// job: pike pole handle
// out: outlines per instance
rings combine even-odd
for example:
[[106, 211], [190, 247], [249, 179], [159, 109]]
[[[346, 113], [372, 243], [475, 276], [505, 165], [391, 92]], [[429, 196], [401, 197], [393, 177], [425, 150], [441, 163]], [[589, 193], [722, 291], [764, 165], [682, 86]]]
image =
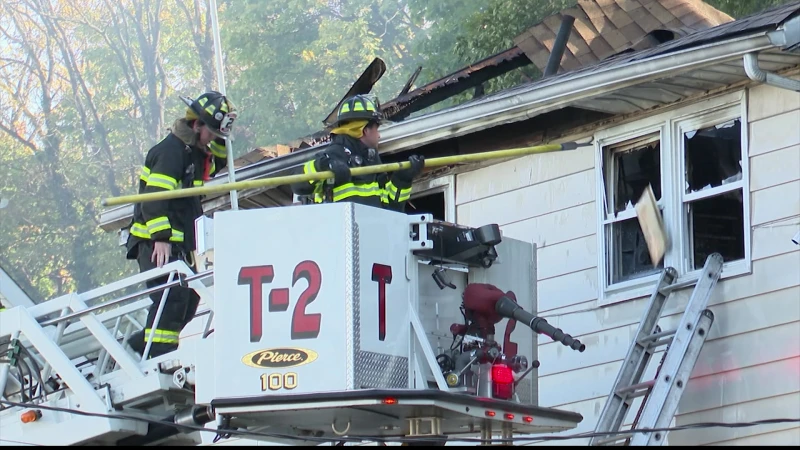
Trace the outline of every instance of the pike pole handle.
[[[274, 177], [221, 184], [216, 186], [206, 186], [151, 193], [112, 197], [101, 200], [104, 207], [151, 201], [174, 199], [195, 196], [215, 194], [224, 194], [234, 190], [241, 191], [249, 189], [280, 186], [294, 183], [328, 179], [334, 177], [334, 173], [329, 170], [312, 174], [302, 174]], [[591, 142], [585, 143], [568, 142], [560, 144], [551, 144], [529, 147], [510, 149], [426, 159], [424, 167], [430, 168], [496, 159], [519, 157], [534, 154], [566, 150], [574, 150], [580, 147], [591, 146]], [[410, 162], [405, 161], [364, 167], [351, 168], [351, 175], [356, 176], [397, 171], [410, 167]]]

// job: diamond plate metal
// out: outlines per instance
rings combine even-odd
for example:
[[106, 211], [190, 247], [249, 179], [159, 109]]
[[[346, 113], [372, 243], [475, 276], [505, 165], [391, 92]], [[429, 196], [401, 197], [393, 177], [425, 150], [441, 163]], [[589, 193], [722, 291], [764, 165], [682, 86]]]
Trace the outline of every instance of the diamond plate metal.
[[[355, 357], [355, 382], [354, 389], [375, 388], [406, 388], [408, 384], [408, 358], [364, 351], [360, 350], [360, 274], [356, 269], [352, 275], [352, 303], [353, 307], [352, 316]], [[353, 268], [360, 268], [359, 250], [360, 242], [359, 227], [355, 219], [355, 211], [353, 207], [349, 216], [353, 229], [352, 237], [353, 241], [351, 259]]]
[[532, 394], [532, 385], [531, 374], [529, 374], [516, 386], [516, 393], [518, 397], [521, 404], [533, 404]]
[[352, 204], [349, 203], [345, 217], [345, 290], [346, 346], [346, 389], [354, 389], [354, 380], [355, 364], [354, 357], [356, 350], [353, 343], [354, 329], [353, 319], [355, 316], [354, 311], [353, 302], [349, 301], [358, 290], [354, 289], [353, 280], [358, 281], [359, 272], [357, 262], [353, 260], [354, 246], [358, 244], [357, 231], [352, 233], [354, 222], [354, 209]]
[[[538, 287], [537, 283], [538, 277], [538, 268], [537, 257], [538, 248], [536, 243], [532, 243], [531, 270], [529, 280], [532, 310], [530, 314], [538, 315]], [[529, 392], [525, 398], [529, 399], [528, 404], [539, 406], [538, 378], [539, 380], [538, 367], [531, 372], [523, 382], [527, 384]], [[538, 359], [538, 333], [531, 333], [531, 355], [529, 360], [529, 364]]]
[[365, 351], [359, 351], [356, 356], [356, 389], [377, 388], [408, 388], [408, 358], [394, 356]]

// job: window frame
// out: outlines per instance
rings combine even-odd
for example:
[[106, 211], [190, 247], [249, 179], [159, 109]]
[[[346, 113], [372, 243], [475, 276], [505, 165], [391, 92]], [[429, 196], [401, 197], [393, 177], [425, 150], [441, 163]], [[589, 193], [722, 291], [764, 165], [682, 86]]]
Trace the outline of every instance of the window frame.
[[[741, 90], [705, 99], [694, 104], [675, 108], [669, 111], [596, 132], [594, 136], [595, 158], [598, 252], [598, 305], [603, 306], [650, 295], [655, 284], [661, 276], [660, 272], [611, 284], [609, 254], [614, 245], [607, 233], [606, 228], [609, 223], [618, 222], [629, 216], [636, 218], [634, 210], [619, 214], [613, 222], [606, 219], [607, 188], [605, 182], [607, 164], [612, 160], [606, 148], [628, 141], [643, 137], [654, 132], [660, 132], [661, 184], [661, 198], [657, 204], [662, 213], [666, 233], [670, 237], [663, 263], [664, 267], [674, 267], [679, 275], [677, 282], [682, 283], [698, 279], [702, 269], [693, 269], [691, 264], [690, 231], [686, 204], [697, 200], [741, 189], [743, 194], [744, 233], [745, 259], [724, 263], [721, 279], [748, 274], [752, 271], [749, 139], [748, 104], [746, 91]], [[723, 123], [738, 118], [741, 122], [741, 142], [742, 180], [697, 193], [685, 194], [685, 160], [683, 132]]]
[[[607, 247], [613, 232], [612, 225], [636, 218], [635, 209], [625, 210], [617, 214], [613, 212], [615, 208], [615, 199], [609, 198], [609, 191], [613, 192], [617, 189], [609, 189], [605, 182], [607, 174], [612, 183], [616, 183], [614, 160], [613, 155], [620, 150], [605, 152], [607, 148], [623, 143], [640, 139], [652, 134], [658, 134], [659, 150], [659, 157], [663, 162], [663, 138], [665, 133], [664, 126], [648, 126], [628, 132], [598, 143], [599, 160], [602, 166], [599, 172], [600, 182], [598, 189], [602, 196], [598, 204], [600, 228], [604, 243]], [[650, 274], [611, 284], [613, 266], [610, 260], [615, 259], [612, 251], [604, 251], [599, 254], [604, 257], [606, 270], [603, 279], [603, 287], [607, 289], [612, 286], [614, 290], [622, 290], [642, 284], [643, 280], [657, 279], [658, 274]], [[660, 174], [662, 198], [657, 204], [662, 211], [664, 207], [664, 170], [662, 165]]]
[[[675, 228], [684, 239], [670, 246], [670, 250], [678, 255], [675, 267], [683, 280], [696, 279], [703, 269], [694, 269], [692, 258], [690, 218], [688, 214], [687, 204], [742, 189], [744, 240], [744, 259], [723, 263], [723, 274], [727, 277], [750, 273], [752, 268], [751, 247], [752, 227], [751, 229], [750, 210], [749, 135], [748, 130], [746, 101], [743, 99], [740, 103], [721, 107], [710, 111], [704, 111], [673, 121], [672, 125], [678, 149], [675, 153], [680, 171], [673, 173], [675, 193], [680, 199], [679, 209], [681, 214], [673, 218]], [[686, 163], [683, 133], [721, 124], [734, 119], [740, 119], [742, 178], [738, 181], [706, 190], [693, 193], [685, 193], [686, 174], [685, 169]]]
[[410, 200], [436, 193], [444, 193], [445, 222], [456, 223], [456, 210], [455, 187], [455, 175], [451, 174], [421, 181], [413, 183]]

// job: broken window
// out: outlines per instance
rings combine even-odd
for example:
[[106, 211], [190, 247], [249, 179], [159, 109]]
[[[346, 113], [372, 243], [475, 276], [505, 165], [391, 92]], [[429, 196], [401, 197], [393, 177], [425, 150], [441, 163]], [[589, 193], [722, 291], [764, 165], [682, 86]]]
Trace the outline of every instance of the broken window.
[[741, 136], [741, 119], [735, 119], [723, 123], [683, 133], [685, 191], [684, 200], [689, 236], [690, 269], [698, 269], [702, 268], [708, 255], [717, 252], [721, 254], [725, 262], [740, 260], [745, 257], [744, 184], [743, 178]]
[[428, 194], [424, 194], [417, 197], [413, 198], [408, 201], [408, 206], [405, 210], [406, 214], [432, 214], [434, 219], [444, 221], [446, 220], [446, 211], [445, 192], [435, 192]]
[[652, 264], [640, 225], [635, 212], [635, 205], [648, 185], [652, 188], [657, 201], [661, 200], [662, 186], [660, 133], [656, 132], [642, 137], [604, 148], [605, 162], [604, 182], [605, 186], [605, 216], [604, 221], [606, 232], [608, 271], [606, 284], [610, 285], [652, 274], [663, 268], [663, 261], [656, 268]]

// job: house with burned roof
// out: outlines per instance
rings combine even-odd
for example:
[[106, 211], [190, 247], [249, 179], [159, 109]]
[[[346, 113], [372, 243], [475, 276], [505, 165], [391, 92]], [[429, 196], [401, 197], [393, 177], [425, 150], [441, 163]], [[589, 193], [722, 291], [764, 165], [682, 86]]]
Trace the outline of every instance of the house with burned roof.
[[[791, 239], [800, 228], [800, 1], [735, 20], [698, 0], [579, 0], [576, 6], [546, 19], [515, 38], [515, 47], [383, 104], [384, 111], [395, 122], [382, 130], [381, 154], [385, 161], [400, 161], [417, 152], [429, 158], [551, 143], [592, 139], [593, 147], [430, 170], [417, 180], [407, 212], [427, 212], [439, 219], [470, 226], [498, 223], [504, 235], [536, 244], [536, 313], [586, 343], [585, 353], [569, 352], [542, 335], [538, 340], [538, 405], [578, 412], [585, 418], [572, 433], [593, 430], [663, 267], [674, 267], [680, 284], [695, 281], [709, 253], [722, 254], [724, 267], [709, 304], [716, 318], [678, 407], [674, 425], [797, 417], [800, 407], [800, 249]], [[739, 428], [717, 428], [677, 431], [667, 435], [672, 445], [732, 444], [800, 444], [800, 426], [794, 422]], [[246, 155], [235, 170], [237, 181], [287, 174], [325, 148], [323, 143]], [[653, 267], [634, 206], [646, 186], [651, 186], [669, 238], [662, 263]], [[456, 94], [479, 89], [485, 80], [532, 63], [546, 74], [543, 78], [427, 114], [424, 109]], [[238, 192], [240, 208], [279, 207], [294, 203], [287, 186]], [[676, 291], [661, 320], [664, 329], [674, 328], [691, 292], [689, 288]], [[106, 210], [101, 217], [102, 228], [114, 232], [126, 223], [130, 207]], [[228, 195], [216, 195], [204, 200], [207, 213], [229, 208]], [[573, 17], [565, 48], [554, 45], [565, 16]], [[625, 422], [631, 424], [639, 405], [635, 402]], [[184, 332], [186, 338], [202, 328], [190, 326]], [[209, 184], [226, 183], [224, 175]]]

